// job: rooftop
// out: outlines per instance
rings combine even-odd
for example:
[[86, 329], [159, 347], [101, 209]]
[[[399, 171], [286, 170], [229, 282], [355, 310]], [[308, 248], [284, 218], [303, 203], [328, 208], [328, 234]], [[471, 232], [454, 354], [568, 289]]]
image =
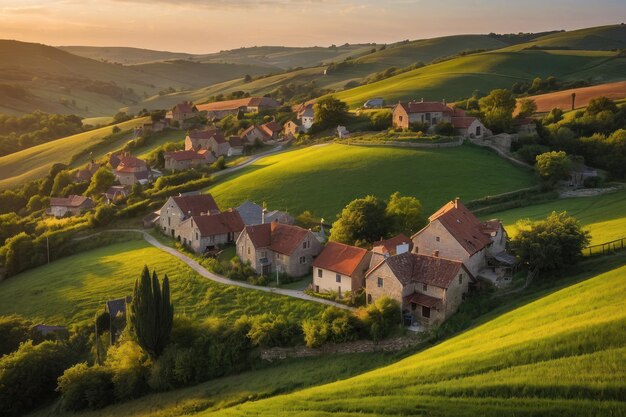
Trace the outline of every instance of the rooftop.
[[325, 269], [347, 276], [351, 276], [355, 273], [358, 266], [369, 252], [365, 249], [336, 242], [329, 242], [313, 262], [313, 267]]

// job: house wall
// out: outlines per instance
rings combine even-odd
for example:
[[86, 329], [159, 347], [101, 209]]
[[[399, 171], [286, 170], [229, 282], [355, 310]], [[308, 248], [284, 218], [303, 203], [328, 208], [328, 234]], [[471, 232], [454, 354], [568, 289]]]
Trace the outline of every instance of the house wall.
[[116, 173], [117, 178], [121, 185], [134, 185], [137, 181], [135, 175], [132, 173]]
[[[274, 256], [268, 248], [262, 248], [256, 249], [253, 244], [247, 233], [244, 229], [237, 240], [236, 249], [237, 256], [244, 262], [249, 262], [258, 275], [262, 273], [262, 268], [260, 261], [264, 251], [269, 260], [273, 263]], [[274, 268], [273, 264], [271, 268]]]
[[164, 206], [160, 210], [160, 218], [159, 222], [160, 228], [166, 235], [173, 237], [177, 237], [178, 235], [171, 233], [185, 220], [185, 215], [175, 203], [172, 197], [169, 197]]
[[[467, 271], [462, 268], [457, 276], [450, 284], [443, 297], [444, 303], [444, 308], [442, 320], [446, 319], [456, 312], [463, 301], [463, 295], [468, 292], [470, 279]], [[461, 275], [461, 283], [459, 283], [459, 275]]]
[[[337, 282], [336, 279], [338, 273], [327, 269], [313, 267], [313, 277], [312, 281], [314, 290], [319, 290], [319, 292], [337, 291], [342, 293], [346, 291], [359, 291], [364, 285], [364, 276], [369, 267], [371, 252], [369, 252], [363, 258], [351, 276], [339, 274], [341, 282]], [[319, 278], [319, 271], [321, 271], [322, 276]]]
[[242, 155], [243, 153], [243, 147], [229, 147], [227, 155], [229, 156]]
[[494, 255], [503, 251], [506, 249], [507, 234], [504, 228], [500, 227], [497, 231], [495, 236], [490, 237], [493, 243], [487, 249], [487, 255]]
[[423, 123], [427, 123], [428, 125], [433, 126], [442, 121], [447, 122], [451, 122], [451, 115], [441, 112], [421, 112], [419, 113], [412, 113], [408, 114], [409, 124], [417, 122]]
[[407, 113], [402, 106], [398, 105], [394, 108], [392, 116], [393, 120], [393, 127], [399, 128], [408, 129], [409, 125], [409, 118]]
[[302, 129], [303, 127], [304, 132], [307, 132], [312, 126], [314, 122], [314, 117], [307, 116], [303, 116], [300, 118], [302, 125]]
[[[387, 296], [398, 301], [400, 304], [402, 301], [404, 290], [403, 286], [393, 273], [386, 263], [382, 264], [375, 270], [370, 272], [365, 279], [366, 299], [367, 303], [373, 303], [378, 299], [384, 296]], [[378, 288], [378, 279], [379, 277], [383, 279], [383, 286]]]
[[[297, 248], [284, 262], [283, 260], [281, 266], [285, 267], [285, 271], [288, 275], [296, 277], [302, 276], [310, 272], [314, 258], [321, 252], [321, 244], [315, 237], [312, 232], [308, 232], [304, 239], [299, 243]], [[299, 258], [303, 256], [305, 257], [305, 261], [302, 265]], [[308, 241], [308, 247], [303, 249], [303, 243]], [[281, 258], [285, 256], [282, 254]]]

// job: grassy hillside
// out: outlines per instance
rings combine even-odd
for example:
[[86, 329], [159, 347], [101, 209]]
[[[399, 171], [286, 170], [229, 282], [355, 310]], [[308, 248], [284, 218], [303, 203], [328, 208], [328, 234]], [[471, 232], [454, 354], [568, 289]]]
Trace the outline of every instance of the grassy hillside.
[[349, 200], [371, 194], [385, 199], [395, 191], [415, 196], [422, 201], [424, 212], [428, 214], [457, 195], [466, 200], [532, 186], [535, 180], [532, 173], [513, 166], [488, 150], [471, 146], [443, 149], [405, 149], [386, 147], [364, 147], [333, 144], [313, 147], [287, 152], [261, 159], [228, 179], [209, 189], [221, 207], [235, 206], [248, 199], [258, 202], [266, 202], [271, 209], [286, 210], [296, 215], [307, 209], [331, 222]]
[[82, 46], [59, 46], [57, 48], [75, 55], [100, 61], [107, 61], [113, 63], [120, 63], [126, 65], [147, 63], [150, 62], [190, 58], [194, 56], [193, 54], [179, 52], [159, 51], [147, 49], [127, 47], [104, 47]]
[[[148, 118], [139, 118], [115, 125], [122, 130], [111, 137], [113, 126], [108, 126], [56, 140], [20, 151], [0, 158], [0, 189], [12, 188], [25, 182], [45, 176], [54, 163], [70, 164], [72, 156], [93, 148], [95, 158], [103, 157], [106, 153], [119, 148], [131, 137], [131, 131], [137, 126], [145, 122]], [[88, 152], [84, 157], [77, 160], [76, 164], [88, 162]]]
[[565, 80], [577, 80], [591, 78], [599, 83], [626, 79], [626, 59], [618, 58], [615, 52], [591, 51], [569, 51], [565, 50], [545, 51], [528, 50], [516, 51], [498, 50], [457, 58], [404, 73], [378, 82], [344, 91], [336, 94], [338, 98], [345, 101], [352, 107], [360, 106], [363, 102], [372, 97], [382, 96], [389, 102], [422, 98], [437, 101], [444, 99], [455, 101], [469, 96], [476, 90], [486, 93], [495, 88], [509, 88], [517, 81], [530, 80], [538, 76], [542, 77], [553, 76]]
[[620, 192], [593, 197], [562, 199], [541, 204], [486, 215], [485, 218], [498, 218], [502, 220], [510, 237], [515, 236], [517, 229], [514, 224], [521, 219], [538, 220], [544, 218], [553, 211], [565, 211], [579, 219], [586, 229], [590, 231], [592, 239], [591, 244], [598, 244], [626, 237], [626, 190]]
[[626, 416], [626, 310], [623, 306], [626, 289], [626, 266], [621, 266], [566, 288], [554, 292], [493, 319], [462, 334], [389, 366], [347, 380], [241, 405], [216, 412], [203, 412], [198, 416], [331, 416], [375, 415], [380, 416], [591, 416]]
[[0, 283], [0, 315], [18, 314], [47, 323], [62, 324], [74, 323], [93, 318], [94, 312], [108, 299], [119, 298], [132, 293], [135, 280], [140, 274], [144, 264], [158, 271], [160, 276], [167, 274], [170, 279], [172, 298], [177, 313], [199, 318], [214, 316], [236, 319], [243, 314], [259, 314], [267, 312], [282, 313], [300, 318], [320, 313], [325, 307], [321, 304], [263, 292], [218, 284], [200, 276], [176, 258], [153, 247], [142, 240], [111, 245], [58, 260], [50, 264], [27, 271]]
[[566, 32], [562, 32], [548, 35], [535, 39], [527, 43], [543, 47], [557, 47], [581, 50], [607, 50], [622, 49], [626, 48], [626, 25], [621, 24], [619, 25], [612, 25], [588, 28]]

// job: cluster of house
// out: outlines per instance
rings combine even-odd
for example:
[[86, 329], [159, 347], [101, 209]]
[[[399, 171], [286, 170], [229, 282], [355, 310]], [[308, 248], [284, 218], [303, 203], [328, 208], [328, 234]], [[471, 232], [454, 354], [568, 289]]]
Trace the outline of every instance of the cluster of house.
[[429, 217], [429, 224], [409, 238], [401, 235], [374, 243], [371, 251], [330, 241], [313, 262], [313, 289], [317, 292], [365, 291], [367, 303], [371, 303], [383, 296], [391, 297], [401, 304], [407, 324], [419, 324], [428, 326], [442, 322], [456, 311], [470, 288], [478, 283], [479, 277], [500, 285], [510, 278], [516, 259], [505, 251], [506, 233], [500, 221], [481, 222], [456, 198]]

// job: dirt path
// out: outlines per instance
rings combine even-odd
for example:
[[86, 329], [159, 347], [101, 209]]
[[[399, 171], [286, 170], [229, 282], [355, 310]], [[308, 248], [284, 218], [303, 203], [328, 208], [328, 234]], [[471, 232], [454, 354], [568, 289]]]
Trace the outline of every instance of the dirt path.
[[[141, 233], [147, 242], [158, 249], [167, 253], [177, 258], [202, 276], [218, 283], [271, 293], [297, 298], [303, 300], [315, 302], [348, 310], [354, 310], [354, 308], [338, 303], [305, 294], [303, 291], [270, 287], [258, 286], [239, 281], [232, 280], [209, 271], [193, 259], [178, 251], [161, 243], [150, 234], [140, 229], [110, 229], [105, 232], [132, 232]], [[77, 239], [84, 239], [95, 235], [85, 236]]]

